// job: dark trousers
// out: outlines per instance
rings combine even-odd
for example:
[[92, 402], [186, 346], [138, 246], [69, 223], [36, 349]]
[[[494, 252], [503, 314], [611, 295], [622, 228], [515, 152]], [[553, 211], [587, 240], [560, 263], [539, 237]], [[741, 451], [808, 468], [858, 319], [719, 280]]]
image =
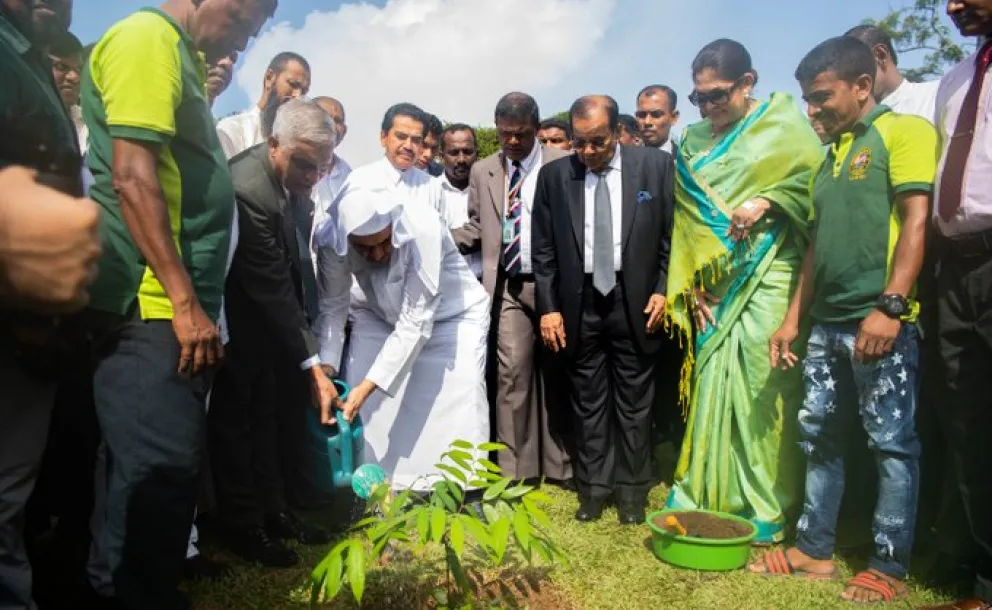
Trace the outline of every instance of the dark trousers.
[[590, 279], [584, 289], [580, 336], [567, 341], [577, 340], [578, 345], [568, 359], [568, 372], [572, 408], [577, 419], [577, 437], [575, 477], [580, 494], [591, 499], [603, 500], [615, 491], [618, 502], [643, 502], [651, 483], [650, 446], [654, 389], [654, 358], [640, 352], [631, 329], [620, 284], [607, 296], [602, 296], [592, 287]]
[[106, 522], [102, 535], [117, 597], [126, 608], [140, 610], [184, 608], [178, 589], [199, 487], [199, 475], [206, 430], [205, 402], [211, 379], [207, 373], [193, 376], [176, 372], [181, 352], [170, 321], [152, 321], [94, 314], [96, 361], [94, 392], [98, 419], [106, 441], [108, 468]]
[[28, 373], [16, 362], [13, 349], [6, 345], [0, 345], [0, 461], [0, 608], [6, 610], [34, 608], [32, 597], [32, 573], [25, 548], [23, 534], [26, 505], [34, 487], [44, 452], [55, 390], [55, 382]]
[[978, 579], [975, 592], [987, 602], [992, 602], [992, 510], [992, 455], [988, 443], [992, 428], [992, 395], [988, 382], [992, 366], [992, 251], [985, 249], [966, 251], [943, 238], [938, 238], [940, 257], [938, 276], [938, 320], [940, 355], [943, 362], [946, 392], [940, 411], [947, 435], [950, 462], [955, 472], [968, 523], [976, 546]]
[[[93, 371], [89, 357], [80, 357], [69, 361], [62, 371], [55, 395], [47, 446], [35, 489], [27, 508], [27, 543], [34, 571], [35, 599], [43, 609], [50, 600], [74, 598], [82, 584], [91, 543], [90, 521], [94, 506], [94, 479], [97, 450], [101, 439], [95, 411], [92, 386]], [[51, 526], [52, 518], [57, 518], [53, 536], [46, 540], [41, 539]]]
[[[299, 468], [302, 458], [297, 452], [287, 455], [283, 424], [293, 419], [302, 427], [309, 398], [304, 373], [277, 349], [265, 354], [237, 342], [237, 337], [232, 336], [227, 362], [218, 374], [213, 390], [208, 418], [212, 465], [219, 512], [224, 524], [233, 528], [240, 528], [263, 524], [263, 514], [281, 512], [286, 509], [286, 479], [289, 469]], [[297, 450], [307, 447], [296, 445]]]

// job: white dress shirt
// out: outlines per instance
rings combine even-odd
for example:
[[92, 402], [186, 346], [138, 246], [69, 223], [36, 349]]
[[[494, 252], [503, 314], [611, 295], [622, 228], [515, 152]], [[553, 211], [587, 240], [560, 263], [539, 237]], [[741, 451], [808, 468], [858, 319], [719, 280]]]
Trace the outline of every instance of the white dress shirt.
[[[435, 178], [440, 184], [443, 200], [443, 206], [447, 227], [451, 230], [461, 228], [469, 222], [468, 209], [468, 188], [459, 189], [452, 184], [445, 173]], [[482, 259], [481, 252], [472, 252], [463, 256], [477, 278], [482, 278]]]
[[914, 83], [904, 79], [898, 88], [883, 99], [881, 103], [887, 106], [897, 113], [915, 115], [919, 116], [932, 123], [934, 122], [937, 92], [940, 82], [935, 81], [920, 83]]
[[622, 186], [621, 163], [621, 148], [618, 144], [615, 154], [609, 165], [610, 169], [603, 178], [591, 171], [587, 170], [584, 186], [584, 272], [592, 275], [594, 266], [595, 202], [595, 191], [599, 180], [606, 179], [609, 192], [612, 212], [612, 221], [614, 260], [614, 270], [618, 272], [622, 270]]
[[[532, 251], [531, 240], [531, 226], [532, 208], [535, 195], [538, 174], [542, 165], [542, 148], [540, 142], [536, 141], [531, 152], [521, 163], [521, 170], [523, 174], [523, 182], [519, 194], [522, 200], [520, 235], [521, 274], [533, 274], [531, 255]], [[513, 163], [508, 157], [505, 161], [506, 167], [504, 194], [504, 218], [508, 218], [510, 203], [507, 198], [509, 183], [514, 171]], [[505, 243], [501, 248], [505, 247]]]
[[658, 149], [668, 153], [674, 155], [674, 142], [670, 137], [665, 143], [658, 147]]
[[331, 172], [315, 186], [311, 196], [314, 204], [313, 230], [311, 234], [311, 251], [316, 270], [317, 259], [314, 238], [317, 229], [323, 222], [326, 217], [327, 210], [342, 189], [346, 180], [352, 171], [351, 166], [342, 158], [335, 155]]
[[251, 109], [236, 115], [220, 120], [216, 127], [221, 146], [227, 158], [230, 159], [239, 153], [265, 141], [261, 132], [261, 110], [255, 105]]
[[962, 104], [974, 76], [977, 57], [977, 51], [950, 70], [941, 80], [937, 98], [937, 127], [941, 140], [941, 159], [939, 163], [935, 188], [934, 219], [941, 234], [950, 237], [992, 229], [992, 129], [992, 74], [986, 74], [979, 100], [979, 106], [972, 147], [967, 162], [962, 189], [961, 205], [953, 218], [947, 223], [939, 217], [939, 206], [940, 182], [946, 160], [947, 150], [955, 130]]

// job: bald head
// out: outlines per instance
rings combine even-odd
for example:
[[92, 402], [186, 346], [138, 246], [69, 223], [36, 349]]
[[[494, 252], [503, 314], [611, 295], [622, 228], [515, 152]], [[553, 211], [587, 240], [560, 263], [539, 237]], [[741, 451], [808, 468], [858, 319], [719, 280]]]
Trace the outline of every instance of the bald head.
[[575, 101], [569, 111], [570, 121], [574, 129], [575, 120], [587, 121], [599, 118], [605, 118], [610, 129], [615, 132], [618, 130], [619, 118], [619, 112], [617, 103], [612, 97], [604, 95], [590, 95], [581, 97]]
[[337, 137], [336, 140], [339, 146], [347, 132], [347, 128], [345, 110], [342, 103], [338, 99], [331, 97], [323, 96], [315, 98], [313, 101], [326, 112], [330, 115], [333, 120]]

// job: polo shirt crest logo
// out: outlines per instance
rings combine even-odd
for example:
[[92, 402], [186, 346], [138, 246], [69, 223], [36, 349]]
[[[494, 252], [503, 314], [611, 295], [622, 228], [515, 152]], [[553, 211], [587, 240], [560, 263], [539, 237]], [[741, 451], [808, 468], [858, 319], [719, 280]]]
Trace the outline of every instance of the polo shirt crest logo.
[[866, 178], [868, 169], [871, 164], [872, 158], [872, 153], [869, 147], [864, 147], [855, 154], [850, 163], [849, 168], [849, 180], [853, 181], [858, 180], [862, 180]]

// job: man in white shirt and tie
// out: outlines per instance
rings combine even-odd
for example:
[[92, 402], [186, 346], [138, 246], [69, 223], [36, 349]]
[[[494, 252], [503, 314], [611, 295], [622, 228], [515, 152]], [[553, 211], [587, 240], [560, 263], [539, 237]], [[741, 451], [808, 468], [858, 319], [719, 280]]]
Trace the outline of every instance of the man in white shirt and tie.
[[936, 99], [939, 81], [917, 83], [906, 80], [898, 68], [898, 58], [891, 37], [881, 28], [870, 25], [858, 25], [844, 35], [859, 39], [871, 48], [877, 67], [873, 93], [877, 102], [887, 106], [897, 113], [917, 115], [932, 123], [935, 119]]
[[[992, 430], [992, 409], [987, 380], [992, 361], [989, 346], [992, 340], [992, 240], [992, 0], [950, 0], [946, 10], [963, 36], [978, 38], [977, 50], [943, 75], [936, 98], [936, 126], [942, 143], [933, 208], [934, 241], [940, 272], [937, 276], [937, 336], [941, 377], [946, 387], [938, 410], [946, 440], [955, 487], [953, 497], [962, 500], [967, 510], [948, 515], [937, 526], [940, 539], [947, 535], [947, 518], [964, 520], [964, 533], [969, 534], [976, 576], [973, 598], [937, 607], [933, 610], [986, 610], [992, 607], [992, 523], [987, 519], [992, 498], [992, 454], [987, 447]], [[950, 523], [952, 534], [958, 524]], [[952, 563], [945, 555], [938, 558]]]
[[297, 53], [283, 52], [274, 57], [265, 72], [262, 95], [255, 106], [239, 114], [225, 118], [218, 122], [217, 129], [219, 139], [226, 156], [229, 160], [238, 153], [261, 143], [265, 140], [262, 133], [262, 113], [267, 106], [280, 104], [286, 100], [305, 96], [309, 90], [311, 82], [311, 72], [309, 62]]
[[665, 85], [654, 84], [647, 86], [637, 94], [635, 116], [640, 128], [640, 135], [644, 146], [657, 148], [676, 156], [676, 145], [670, 138], [672, 127], [678, 123], [679, 113], [677, 109], [677, 94], [673, 89]]
[[482, 263], [481, 248], [470, 237], [466, 239], [466, 231], [459, 231], [470, 224], [468, 213], [469, 185], [471, 169], [478, 160], [478, 154], [476, 134], [473, 128], [464, 123], [457, 123], [449, 126], [442, 132], [439, 145], [445, 173], [435, 179], [440, 183], [444, 202], [445, 219], [455, 241], [477, 279], [482, 278]]
[[626, 147], [617, 142], [619, 115], [616, 101], [606, 96], [587, 96], [575, 101], [570, 111], [575, 155], [547, 164], [539, 174], [533, 208], [533, 262], [541, 337], [550, 350], [560, 355], [567, 377], [571, 412], [577, 427], [575, 477], [581, 504], [575, 518], [581, 521], [599, 520], [606, 499], [615, 496], [621, 524], [643, 524], [648, 490], [651, 486], [650, 437], [655, 367], [663, 322], [674, 203], [673, 188], [674, 165], [667, 154], [652, 147]]
[[514, 91], [500, 98], [495, 110], [495, 123], [501, 150], [474, 165], [469, 182], [469, 226], [454, 232], [457, 244], [470, 243], [482, 250], [482, 283], [493, 299], [493, 328], [494, 350], [491, 354], [490, 396], [494, 401], [496, 437], [509, 448], [499, 453], [498, 460], [506, 476], [519, 479], [542, 477], [563, 482], [571, 480], [571, 461], [566, 450], [567, 432], [559, 384], [549, 379], [554, 367], [542, 369], [533, 270], [531, 260], [531, 213], [539, 171], [544, 164], [570, 154], [566, 151], [542, 146], [537, 139], [540, 122], [539, 107], [532, 96]]

